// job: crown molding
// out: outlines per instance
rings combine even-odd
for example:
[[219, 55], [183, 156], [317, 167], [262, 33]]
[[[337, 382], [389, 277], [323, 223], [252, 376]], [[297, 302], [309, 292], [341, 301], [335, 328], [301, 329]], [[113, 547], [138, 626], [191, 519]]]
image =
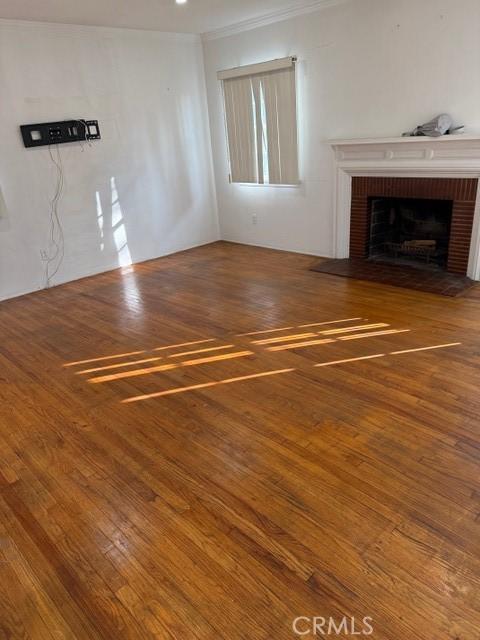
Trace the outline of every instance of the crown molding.
[[70, 37], [95, 34], [106, 36], [114, 36], [123, 33], [133, 37], [137, 36], [143, 39], [148, 38], [155, 39], [167, 42], [200, 42], [200, 36], [196, 34], [171, 32], [165, 32], [154, 30], [147, 30], [124, 27], [109, 27], [93, 25], [83, 25], [27, 20], [20, 20], [4, 18], [0, 18], [0, 28], [4, 29], [21, 30], [31, 30], [42, 31], [49, 34], [66, 35]]
[[308, 0], [297, 6], [272, 12], [259, 17], [247, 20], [222, 28], [204, 33], [201, 36], [203, 41], [209, 41], [233, 35], [296, 17], [302, 15], [311, 13], [333, 6], [346, 3], [350, 0]]

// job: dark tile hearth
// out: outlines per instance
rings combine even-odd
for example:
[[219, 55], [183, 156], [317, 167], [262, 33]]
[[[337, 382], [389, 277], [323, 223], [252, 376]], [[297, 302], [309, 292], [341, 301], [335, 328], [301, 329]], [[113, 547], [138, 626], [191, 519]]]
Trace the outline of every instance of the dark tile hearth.
[[325, 260], [315, 265], [310, 270], [360, 280], [364, 280], [454, 297], [462, 293], [477, 283], [466, 277], [442, 271], [436, 271], [416, 268], [404, 265], [391, 264], [355, 258], [337, 259]]

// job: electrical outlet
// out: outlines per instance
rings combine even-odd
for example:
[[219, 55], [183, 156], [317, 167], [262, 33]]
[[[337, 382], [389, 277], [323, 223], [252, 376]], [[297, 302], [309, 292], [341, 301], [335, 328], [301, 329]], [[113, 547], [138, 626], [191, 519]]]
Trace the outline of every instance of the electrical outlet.
[[257, 215], [258, 214], [254, 213], [252, 215], [252, 224], [255, 225], [259, 222], [258, 221]]

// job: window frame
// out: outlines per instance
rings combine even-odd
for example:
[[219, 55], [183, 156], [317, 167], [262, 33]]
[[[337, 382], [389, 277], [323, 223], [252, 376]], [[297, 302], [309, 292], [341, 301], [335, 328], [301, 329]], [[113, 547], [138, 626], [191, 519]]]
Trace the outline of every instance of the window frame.
[[[242, 187], [269, 187], [295, 189], [301, 188], [302, 182], [300, 175], [299, 135], [298, 108], [298, 92], [297, 57], [292, 56], [287, 58], [277, 59], [218, 72], [217, 76], [220, 81], [220, 85], [225, 137], [225, 149], [228, 167], [228, 179], [230, 184]], [[257, 76], [265, 75], [270, 72], [287, 69], [292, 68], [293, 78], [295, 118], [294, 124], [295, 128], [295, 166], [296, 180], [291, 182], [263, 182], [258, 179], [258, 169], [257, 173], [257, 181], [251, 181], [233, 180], [231, 148], [232, 142], [228, 134], [227, 107], [225, 89], [225, 80], [233, 79], [241, 77], [247, 77], [251, 79]], [[255, 96], [252, 82], [252, 108], [255, 109]], [[258, 137], [255, 133], [256, 154], [258, 158]], [[265, 98], [263, 103], [266, 109]], [[263, 126], [262, 132], [267, 129]]]

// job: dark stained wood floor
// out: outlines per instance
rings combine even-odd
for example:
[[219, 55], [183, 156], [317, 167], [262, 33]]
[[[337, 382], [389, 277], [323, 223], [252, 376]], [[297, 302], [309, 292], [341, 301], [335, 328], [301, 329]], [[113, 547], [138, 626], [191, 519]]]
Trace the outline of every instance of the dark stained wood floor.
[[166, 258], [0, 303], [0, 638], [107, 640], [163, 638], [170, 639], [281, 640], [295, 638], [291, 622], [298, 616], [373, 618], [375, 640], [477, 640], [480, 636], [480, 297], [477, 289], [455, 299], [309, 272], [317, 258], [218, 242]]

